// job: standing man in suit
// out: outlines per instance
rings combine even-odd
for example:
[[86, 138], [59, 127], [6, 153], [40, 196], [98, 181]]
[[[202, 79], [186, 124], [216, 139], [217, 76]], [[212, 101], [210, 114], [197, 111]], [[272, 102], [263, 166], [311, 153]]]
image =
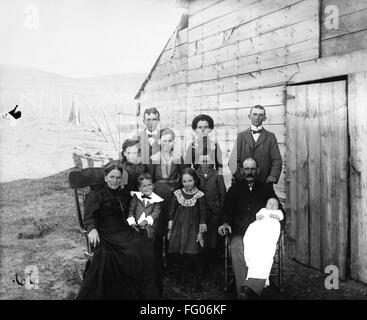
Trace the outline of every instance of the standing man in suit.
[[242, 171], [242, 164], [245, 159], [250, 158], [254, 158], [258, 164], [259, 168], [259, 172], [257, 178], [258, 181], [272, 184], [278, 182], [282, 168], [282, 161], [276, 137], [273, 133], [264, 129], [262, 124], [266, 119], [266, 112], [264, 107], [260, 105], [256, 105], [252, 107], [248, 116], [251, 122], [250, 128], [238, 134], [237, 139], [229, 159], [229, 167], [236, 181], [244, 178]]
[[146, 128], [138, 133], [140, 139], [141, 145], [141, 158], [143, 164], [147, 165], [152, 163], [151, 156], [158, 152], [160, 150], [160, 146], [158, 143], [159, 134], [159, 130], [160, 114], [157, 108], [149, 108], [145, 110], [143, 116], [143, 122]]
[[[257, 299], [261, 294], [267, 279], [247, 278], [247, 274], [248, 268], [245, 261], [243, 237], [250, 224], [256, 220], [256, 214], [260, 209], [265, 207], [268, 199], [273, 198], [279, 200], [274, 191], [271, 184], [264, 183], [257, 180], [259, 170], [257, 163], [254, 159], [248, 158], [243, 163], [244, 179], [238, 181], [230, 187], [225, 197], [222, 220], [223, 224], [217, 229], [220, 235], [230, 234], [231, 238], [230, 247], [231, 251], [232, 265], [234, 273], [238, 297], [241, 299]], [[284, 216], [286, 215], [279, 202], [279, 209], [283, 211]], [[285, 218], [281, 223], [282, 228], [285, 224]]]

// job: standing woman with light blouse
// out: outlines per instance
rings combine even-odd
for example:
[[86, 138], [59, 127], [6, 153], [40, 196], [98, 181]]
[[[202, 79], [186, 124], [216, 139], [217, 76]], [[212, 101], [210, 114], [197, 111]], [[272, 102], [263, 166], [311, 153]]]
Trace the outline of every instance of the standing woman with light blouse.
[[[158, 142], [160, 146], [160, 151], [159, 151], [151, 157], [152, 164], [148, 165], [148, 172], [152, 175], [155, 182], [155, 188], [154, 192], [164, 199], [161, 214], [159, 220], [157, 223], [155, 249], [158, 256], [162, 257], [163, 251], [163, 243], [165, 239], [165, 252], [167, 257], [168, 249], [167, 233], [168, 221], [168, 212], [173, 195], [173, 191], [178, 189], [183, 170], [185, 167], [183, 158], [178, 150], [176, 150], [174, 146], [175, 134], [173, 130], [165, 127], [164, 129], [160, 130]], [[161, 264], [163, 267], [163, 259]]]

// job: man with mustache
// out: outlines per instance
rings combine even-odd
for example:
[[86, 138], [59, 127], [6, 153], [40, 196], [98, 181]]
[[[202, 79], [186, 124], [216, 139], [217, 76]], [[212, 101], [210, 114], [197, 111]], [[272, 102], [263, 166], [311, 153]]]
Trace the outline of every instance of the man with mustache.
[[[243, 237], [249, 225], [256, 220], [256, 214], [261, 208], [265, 207], [269, 198], [278, 198], [274, 192], [271, 184], [257, 181], [258, 167], [257, 161], [251, 158], [247, 158], [243, 163], [243, 171], [244, 179], [238, 181], [231, 186], [228, 191], [225, 198], [222, 218], [223, 223], [218, 229], [218, 233], [223, 236], [228, 233], [232, 236], [230, 244], [233, 272], [234, 271], [237, 292], [239, 299], [257, 299], [261, 294], [267, 279], [258, 279], [252, 278], [246, 279], [247, 275], [247, 268], [244, 257], [244, 252]], [[284, 227], [285, 218], [281, 223]], [[285, 213], [280, 204], [280, 209]]]

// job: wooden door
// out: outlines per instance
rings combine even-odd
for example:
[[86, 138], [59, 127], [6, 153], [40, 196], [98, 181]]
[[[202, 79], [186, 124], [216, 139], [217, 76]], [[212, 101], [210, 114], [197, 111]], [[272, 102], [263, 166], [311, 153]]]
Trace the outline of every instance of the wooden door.
[[350, 175], [351, 179], [350, 183], [351, 205], [351, 276], [355, 279], [367, 283], [367, 173], [367, 125], [366, 127], [367, 111], [366, 105], [367, 97], [367, 72], [360, 72], [349, 76], [348, 100], [349, 112], [350, 151]]
[[287, 157], [286, 161], [288, 218], [288, 234], [294, 245], [289, 247], [289, 256], [300, 262], [323, 271], [327, 265], [336, 265], [339, 269], [339, 276], [344, 280], [346, 273], [348, 222], [348, 151], [346, 81], [331, 82], [292, 86], [287, 87], [286, 120], [287, 131], [286, 136]]

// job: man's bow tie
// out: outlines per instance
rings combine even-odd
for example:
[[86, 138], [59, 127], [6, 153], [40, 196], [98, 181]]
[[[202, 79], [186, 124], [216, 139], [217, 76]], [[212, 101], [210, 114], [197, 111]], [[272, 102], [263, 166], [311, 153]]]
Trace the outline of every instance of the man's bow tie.
[[148, 138], [151, 138], [155, 136], [152, 134], [147, 134]]
[[262, 133], [263, 131], [263, 129], [256, 130], [252, 130], [251, 128], [252, 133], [257, 134], [258, 133]]
[[144, 198], [149, 199], [151, 199], [151, 197], [146, 195], [142, 195], [143, 200]]

